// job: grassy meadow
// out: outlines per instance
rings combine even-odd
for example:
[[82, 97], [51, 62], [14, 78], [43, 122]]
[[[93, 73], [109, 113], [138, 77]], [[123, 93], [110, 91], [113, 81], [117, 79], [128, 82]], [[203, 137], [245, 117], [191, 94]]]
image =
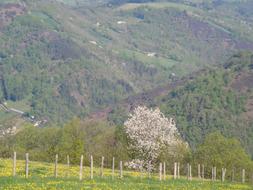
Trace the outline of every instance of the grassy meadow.
[[100, 168], [94, 168], [94, 180], [89, 179], [90, 171], [89, 167], [84, 167], [83, 174], [83, 181], [79, 180], [79, 166], [72, 166], [68, 169], [67, 165], [58, 164], [58, 178], [54, 178], [54, 164], [38, 162], [29, 162], [29, 178], [25, 180], [25, 165], [24, 161], [17, 161], [16, 177], [12, 177], [12, 160], [0, 159], [0, 190], [20, 190], [25, 189], [30, 190], [34, 189], [39, 190], [44, 190], [48, 189], [52, 190], [57, 189], [104, 189], [102, 190], [111, 189], [120, 189], [124, 190], [131, 189], [151, 189], [196, 190], [248, 190], [253, 189], [253, 186], [248, 184], [232, 183], [227, 182], [223, 183], [219, 181], [215, 182], [193, 179], [192, 181], [188, 181], [182, 177], [180, 180], [173, 180], [171, 176], [167, 175], [165, 180], [159, 182], [158, 174], [153, 174], [151, 178], [149, 179], [146, 174], [142, 174], [138, 172], [130, 171], [124, 171], [122, 180], [118, 176], [119, 171], [115, 170], [115, 175], [113, 179], [111, 169], [104, 169], [104, 178], [100, 177]]

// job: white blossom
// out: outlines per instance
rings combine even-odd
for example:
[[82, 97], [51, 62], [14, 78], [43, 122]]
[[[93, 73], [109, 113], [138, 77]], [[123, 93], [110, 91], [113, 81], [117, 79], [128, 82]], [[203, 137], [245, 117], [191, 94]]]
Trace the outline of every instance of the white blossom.
[[148, 166], [147, 165], [148, 162], [154, 163], [157, 159], [160, 154], [163, 147], [166, 146], [172, 146], [182, 142], [179, 137], [179, 133], [176, 127], [176, 124], [173, 118], [168, 119], [164, 115], [158, 108], [154, 109], [149, 109], [144, 106], [140, 106], [135, 108], [129, 118], [124, 124], [125, 130], [127, 134], [130, 141], [130, 148], [134, 150], [138, 155], [140, 159], [144, 161], [144, 165]]

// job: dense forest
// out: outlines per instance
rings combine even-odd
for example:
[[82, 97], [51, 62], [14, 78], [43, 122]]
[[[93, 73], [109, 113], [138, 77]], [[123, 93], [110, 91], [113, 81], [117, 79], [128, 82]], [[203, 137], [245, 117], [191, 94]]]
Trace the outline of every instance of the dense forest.
[[253, 57], [251, 53], [242, 53], [234, 56], [224, 65], [224, 69], [211, 70], [205, 71], [202, 75], [197, 77], [192, 81], [188, 82], [183, 88], [179, 88], [160, 100], [160, 104], [163, 110], [168, 114], [173, 114], [176, 118], [178, 122], [178, 126], [187, 139], [194, 147], [197, 142], [201, 142], [205, 135], [213, 131], [219, 131], [228, 136], [237, 136], [247, 148], [248, 151], [252, 153], [253, 149], [252, 145], [253, 143], [252, 100], [252, 92], [253, 72], [252, 68], [253, 62]]

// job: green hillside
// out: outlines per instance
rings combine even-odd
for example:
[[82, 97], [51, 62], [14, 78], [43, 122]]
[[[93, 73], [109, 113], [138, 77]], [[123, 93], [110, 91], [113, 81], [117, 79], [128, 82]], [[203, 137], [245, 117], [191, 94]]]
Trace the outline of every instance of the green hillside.
[[[106, 4], [89, 3], [84, 5], [78, 4], [85, 1], [76, 1], [78, 6], [72, 6], [74, 1], [63, 1], [67, 4], [56, 1], [25, 1], [19, 4], [12, 4], [17, 1], [4, 0], [0, 5], [0, 15], [5, 19], [0, 20], [0, 90], [0, 102], [8, 101], [15, 109], [15, 104], [28, 115], [34, 115], [38, 119], [43, 119], [56, 123], [62, 123], [76, 116], [86, 117], [90, 113], [118, 102], [132, 95], [161, 86], [181, 77], [207, 66], [213, 67], [216, 63], [221, 63], [236, 51], [243, 49], [253, 50], [252, 22], [250, 11], [242, 11], [240, 15], [232, 2], [223, 4], [210, 10], [187, 3], [160, 2], [134, 5], [126, 4], [119, 6], [111, 7]], [[239, 5], [243, 10], [250, 6], [246, 2]], [[222, 12], [228, 7], [228, 11]], [[24, 105], [23, 109], [18, 105]]]
[[218, 131], [228, 137], [235, 137], [239, 139], [248, 152], [253, 156], [253, 53], [242, 52], [234, 55], [222, 66], [215, 68], [211, 68], [205, 69], [200, 72], [194, 74], [190, 77], [175, 82], [168, 86], [161, 87], [142, 94], [138, 96], [134, 96], [112, 107], [110, 111], [104, 110], [104, 114], [107, 114], [107, 119], [112, 122], [121, 125], [126, 119], [128, 114], [131, 109], [131, 105], [145, 104], [154, 107], [158, 106], [167, 116], [173, 116], [176, 120], [178, 129], [185, 140], [189, 143], [194, 150], [198, 144], [202, 143], [207, 134]]
[[166, 96], [158, 99], [158, 103], [164, 112], [165, 112], [169, 115], [174, 115], [177, 121], [178, 126], [181, 132], [187, 140], [194, 147], [203, 140], [204, 136], [209, 133], [215, 131], [221, 131], [224, 135], [237, 137], [250, 153], [253, 154], [253, 103], [253, 57], [252, 53], [241, 53], [243, 54], [238, 54], [229, 59], [229, 60], [223, 69], [205, 70], [202, 74], [183, 86], [171, 92]]

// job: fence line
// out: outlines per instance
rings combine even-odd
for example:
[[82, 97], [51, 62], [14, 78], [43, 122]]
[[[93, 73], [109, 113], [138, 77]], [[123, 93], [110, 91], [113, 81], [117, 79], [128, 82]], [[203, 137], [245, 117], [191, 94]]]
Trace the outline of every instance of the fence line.
[[[168, 179], [166, 177], [166, 164], [165, 162], [161, 163], [160, 161], [158, 170], [159, 174], [159, 179], [160, 181]], [[197, 178], [200, 179], [204, 179], [205, 177], [205, 166], [198, 163], [197, 168]], [[173, 179], [179, 179], [180, 177], [180, 163], [176, 162], [174, 164], [174, 170]], [[29, 178], [29, 153], [25, 153], [25, 178]], [[13, 155], [13, 159], [12, 176], [15, 177], [16, 175], [17, 158], [17, 154], [15, 151]], [[188, 180], [192, 180], [192, 166], [188, 163], [187, 162], [186, 169], [186, 179]], [[217, 170], [216, 166], [212, 166], [211, 169], [211, 181], [216, 181], [217, 177]], [[54, 172], [54, 177], [57, 178], [58, 176], [58, 154], [55, 155]], [[80, 164], [79, 179], [82, 180], [83, 178], [83, 163], [84, 157], [82, 154], [80, 160]], [[104, 161], [105, 159], [102, 155], [101, 160], [100, 175], [101, 179], [104, 175]], [[226, 176], [227, 170], [226, 168], [221, 168], [221, 182], [224, 182], [226, 180]], [[90, 159], [90, 179], [93, 179], [93, 157], [91, 154]], [[123, 178], [123, 161], [119, 161], [119, 178]], [[246, 174], [246, 170], [243, 168], [241, 171], [241, 183], [245, 183]], [[114, 179], [115, 173], [115, 159], [113, 156], [112, 161], [112, 179]], [[67, 177], [69, 177], [70, 163], [70, 158], [68, 154], [67, 156]], [[147, 171], [148, 177], [149, 179], [151, 176], [151, 162], [149, 162]], [[235, 169], [234, 167], [232, 168], [231, 181], [234, 182], [235, 180]], [[253, 175], [252, 173], [252, 177], [250, 177], [253, 184]], [[141, 172], [143, 172], [143, 169], [141, 169]], [[142, 173], [141, 176], [142, 178]]]

